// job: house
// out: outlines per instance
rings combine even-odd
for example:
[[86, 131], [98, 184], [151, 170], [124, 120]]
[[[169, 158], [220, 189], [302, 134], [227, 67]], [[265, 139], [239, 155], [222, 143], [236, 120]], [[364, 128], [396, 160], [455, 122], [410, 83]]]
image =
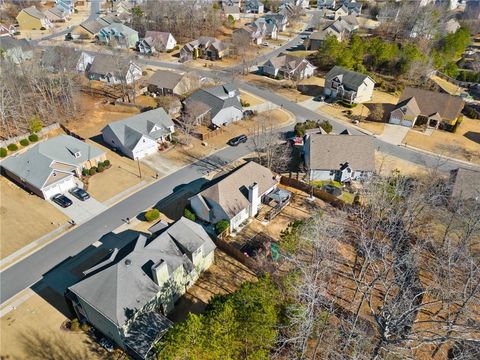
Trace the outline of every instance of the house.
[[246, 0], [245, 5], [244, 12], [246, 13], [250, 13], [259, 14], [259, 15], [264, 13], [264, 4], [258, 0]]
[[113, 249], [107, 258], [83, 272], [84, 276], [79, 282], [69, 287], [65, 297], [70, 301], [78, 319], [82, 322], [87, 322], [105, 336], [113, 341], [135, 359], [151, 359], [154, 354], [153, 345], [173, 324], [166, 316], [174, 307], [175, 302], [193, 285], [200, 275], [213, 264], [215, 245], [201, 225], [182, 217], [176, 222], [160, 231], [148, 240], [142, 232], [132, 241], [123, 247]]
[[257, 163], [250, 161], [225, 177], [213, 185], [189, 199], [190, 206], [198, 218], [203, 221], [214, 224], [221, 220], [228, 220], [230, 224], [230, 230], [234, 231], [240, 227], [248, 218], [253, 217], [257, 214], [260, 207], [269, 194], [276, 190], [278, 182], [276, 175], [271, 172], [268, 168], [262, 166]]
[[244, 36], [248, 37], [253, 44], [258, 45], [263, 44], [266, 32], [266, 23], [253, 23], [247, 24], [242, 28], [234, 30], [233, 35], [234, 39], [237, 36]]
[[227, 18], [231, 16], [234, 20], [240, 20], [240, 13], [241, 15], [240, 7], [238, 6], [223, 6], [223, 11], [225, 15]]
[[342, 134], [338, 135], [316, 134], [307, 134], [304, 146], [304, 159], [309, 181], [320, 180], [331, 180], [341, 182], [349, 182], [353, 180], [361, 180], [370, 178], [373, 174], [375, 170], [375, 162], [373, 137], [363, 135], [356, 135]]
[[124, 0], [122, 1], [117, 1], [116, 5], [115, 6], [115, 11], [117, 15], [121, 15], [125, 14], [130, 15], [134, 6], [135, 6], [135, 3], [128, 0]]
[[87, 71], [88, 78], [91, 80], [97, 80], [105, 82], [109, 84], [118, 84], [122, 83], [131, 84], [140, 79], [142, 75], [142, 69], [135, 63], [127, 59], [117, 57], [112, 55], [102, 54], [95, 55], [95, 57], [90, 67]]
[[144, 39], [137, 42], [136, 47], [139, 52], [143, 54], [151, 54], [155, 52], [155, 51], [160, 52], [171, 51], [176, 47], [177, 43], [175, 39], [171, 33], [167, 32], [147, 31], [145, 35]]
[[299, 80], [311, 77], [314, 73], [316, 67], [312, 65], [309, 61], [303, 58], [282, 53], [278, 56], [267, 61], [262, 67], [262, 72], [266, 75], [274, 78], [281, 77], [285, 79]]
[[58, 8], [62, 10], [67, 16], [73, 14], [75, 9], [74, 10], [76, 0], [55, 0], [56, 6]]
[[62, 8], [61, 8], [57, 6], [52, 8], [47, 9], [44, 13], [48, 20], [53, 23], [56, 22], [64, 22], [69, 19], [69, 14], [65, 12]]
[[266, 39], [277, 39], [278, 30], [276, 24], [272, 19], [268, 20], [264, 18], [258, 18], [253, 22], [246, 25], [249, 25], [263, 30], [263, 37]]
[[125, 155], [130, 158], [136, 160], [157, 152], [160, 144], [171, 140], [172, 135], [175, 130], [173, 121], [163, 108], [158, 108], [153, 110], [147, 111], [131, 117], [108, 124], [102, 131], [102, 137], [105, 143], [114, 148], [121, 151]]
[[338, 20], [336, 21], [329, 21], [323, 22], [322, 26], [322, 30], [312, 32], [304, 41], [305, 49], [310, 50], [318, 50], [322, 44], [328, 36], [333, 36], [339, 41], [343, 41], [350, 29], [348, 26], [343, 26], [344, 20]]
[[200, 87], [201, 83], [199, 76], [193, 73], [180, 74], [169, 70], [157, 70], [149, 79], [145, 81], [149, 92], [159, 95], [176, 95], [181, 96]]
[[276, 25], [279, 32], [283, 32], [286, 31], [286, 27], [288, 26], [288, 17], [286, 14], [282, 13], [268, 13], [270, 14], [266, 14], [263, 16], [267, 21], [269, 20], [273, 21]]
[[390, 115], [389, 123], [410, 127], [426, 124], [427, 127], [437, 129], [442, 122], [450, 125], [454, 125], [459, 117], [464, 106], [464, 102], [462, 98], [457, 96], [415, 88], [406, 87], [400, 97], [399, 101]]
[[77, 39], [92, 39], [98, 36], [99, 32], [105, 27], [114, 22], [109, 18], [104, 17], [91, 20], [87, 20], [81, 23], [81, 24], [74, 28], [72, 32], [71, 31], [72, 38]]
[[50, 21], [45, 14], [38, 10], [35, 6], [30, 6], [32, 7], [25, 8], [20, 11], [16, 18], [17, 21], [21, 30], [44, 30], [50, 28], [52, 25]]
[[41, 66], [49, 71], [53, 73], [74, 71], [83, 72], [87, 71], [89, 67], [93, 62], [94, 56], [88, 53], [73, 48], [67, 47], [56, 46], [43, 51], [40, 63]]
[[450, 171], [449, 187], [450, 189], [450, 196], [455, 199], [462, 200], [469, 200], [480, 201], [480, 171], [461, 168]]
[[348, 14], [349, 14], [356, 16], [361, 16], [362, 4], [361, 2], [344, 2], [344, 4], [347, 8], [348, 10]]
[[243, 108], [240, 101], [240, 93], [237, 87], [231, 84], [222, 85], [208, 88], [203, 88], [198, 90], [185, 100], [184, 105], [184, 112], [195, 117], [198, 123], [206, 121], [218, 127], [230, 124], [243, 118]]
[[228, 48], [227, 44], [215, 38], [203, 36], [198, 38], [198, 39], [184, 45], [184, 46], [180, 51], [180, 61], [195, 60], [193, 59], [201, 58], [211, 60], [219, 60], [228, 54]]
[[322, 9], [332, 9], [332, 10], [336, 8], [336, 0], [318, 0], [317, 3], [317, 8]]
[[374, 80], [367, 75], [348, 70], [342, 67], [335, 66], [325, 75], [325, 81], [324, 94], [333, 98], [338, 99], [352, 103], [362, 103], [371, 100], [375, 84]]
[[68, 135], [61, 135], [36, 144], [24, 152], [19, 152], [10, 156], [1, 162], [0, 165], [3, 174], [20, 186], [37, 195], [47, 200], [58, 193], [65, 192], [74, 187], [78, 186], [75, 178], [81, 177], [82, 169], [87, 169], [98, 164], [98, 162], [103, 162], [106, 158], [105, 152], [93, 146]]
[[9, 60], [15, 64], [19, 64], [24, 62], [33, 58], [33, 46], [25, 39], [16, 39], [12, 37], [0, 37], [0, 47], [3, 51], [3, 58]]
[[15, 27], [12, 25], [8, 26], [3, 24], [0, 24], [0, 38], [3, 37], [10, 37], [14, 35], [16, 30], [15, 31]]
[[334, 17], [333, 15], [334, 20], [336, 20], [341, 17], [343, 16], [347, 16], [349, 13], [349, 11], [346, 5], [342, 4], [341, 4], [334, 9]]
[[123, 24], [119, 23], [113, 23], [105, 27], [100, 30], [97, 35], [99, 43], [110, 46], [120, 48], [134, 48], [139, 40], [138, 32], [131, 28]]

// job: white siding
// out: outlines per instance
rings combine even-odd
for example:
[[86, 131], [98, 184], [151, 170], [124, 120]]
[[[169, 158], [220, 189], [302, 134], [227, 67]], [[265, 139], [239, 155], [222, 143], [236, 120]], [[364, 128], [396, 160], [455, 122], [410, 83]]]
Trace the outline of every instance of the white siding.
[[158, 147], [158, 145], [156, 141], [152, 139], [145, 136], [142, 136], [142, 137], [138, 142], [135, 147], [132, 151], [133, 157], [135, 159], [140, 159], [146, 156], [153, 154], [157, 151]]
[[49, 199], [56, 194], [65, 192], [75, 187], [76, 185], [74, 180], [73, 175], [72, 175], [47, 187], [43, 188], [42, 191], [43, 194], [45, 199]]
[[212, 123], [218, 126], [222, 126], [224, 123], [229, 124], [236, 121], [241, 120], [243, 116], [243, 114], [242, 110], [233, 107], [229, 107], [229, 108], [222, 109], [214, 118], [211, 119]]

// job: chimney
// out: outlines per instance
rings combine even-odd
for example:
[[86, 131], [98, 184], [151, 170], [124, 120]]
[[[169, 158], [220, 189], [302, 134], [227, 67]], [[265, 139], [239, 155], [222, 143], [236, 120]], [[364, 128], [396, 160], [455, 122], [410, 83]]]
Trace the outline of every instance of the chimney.
[[164, 260], [161, 259], [158, 263], [153, 265], [151, 269], [152, 271], [153, 278], [156, 284], [161, 287], [164, 283], [168, 281], [169, 277], [169, 274], [167, 264]]
[[251, 217], [255, 216], [258, 212], [258, 208], [260, 204], [258, 185], [258, 184], [254, 182], [248, 189], [248, 198], [250, 205], [249, 213], [249, 217]]

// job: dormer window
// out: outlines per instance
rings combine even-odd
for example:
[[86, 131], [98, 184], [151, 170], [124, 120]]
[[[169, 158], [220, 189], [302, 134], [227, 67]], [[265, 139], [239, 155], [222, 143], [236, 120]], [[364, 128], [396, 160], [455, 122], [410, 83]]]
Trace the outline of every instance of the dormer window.
[[80, 158], [81, 156], [81, 152], [80, 151], [76, 151], [74, 154], [75, 159], [76, 158]]

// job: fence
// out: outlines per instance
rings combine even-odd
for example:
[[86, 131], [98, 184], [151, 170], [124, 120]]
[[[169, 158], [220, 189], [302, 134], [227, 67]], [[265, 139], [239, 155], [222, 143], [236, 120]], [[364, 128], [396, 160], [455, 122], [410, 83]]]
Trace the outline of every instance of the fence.
[[454, 84], [461, 87], [465, 87], [468, 88], [472, 86], [476, 85], [476, 83], [472, 82], [461, 81], [451, 77], [437, 70], [437, 71], [434, 72], [434, 74], [445, 80]]
[[213, 240], [215, 244], [218, 248], [244, 265], [258, 275], [261, 275], [263, 272], [261, 268], [260, 268], [255, 260], [250, 258], [246, 256], [239, 250], [224, 240], [216, 236]]
[[[27, 133], [14, 137], [9, 138], [5, 140], [0, 140], [0, 147], [7, 147], [9, 143], [10, 144], [15, 143], [19, 143], [20, 140], [27, 138], [30, 134], [31, 133]], [[41, 129], [37, 134], [40, 137], [45, 135], [49, 132], [56, 129], [60, 128], [60, 124], [59, 123], [55, 123]]]
[[217, 129], [204, 133], [196, 132], [195, 131], [194, 136], [198, 138], [203, 141], [207, 140], [218, 135], [224, 131], [222, 128], [217, 128]]
[[64, 131], [65, 131], [66, 134], [83, 141], [85, 141], [85, 138], [84, 138], [68, 129], [68, 128], [61, 124], [60, 125], [61, 129]]

